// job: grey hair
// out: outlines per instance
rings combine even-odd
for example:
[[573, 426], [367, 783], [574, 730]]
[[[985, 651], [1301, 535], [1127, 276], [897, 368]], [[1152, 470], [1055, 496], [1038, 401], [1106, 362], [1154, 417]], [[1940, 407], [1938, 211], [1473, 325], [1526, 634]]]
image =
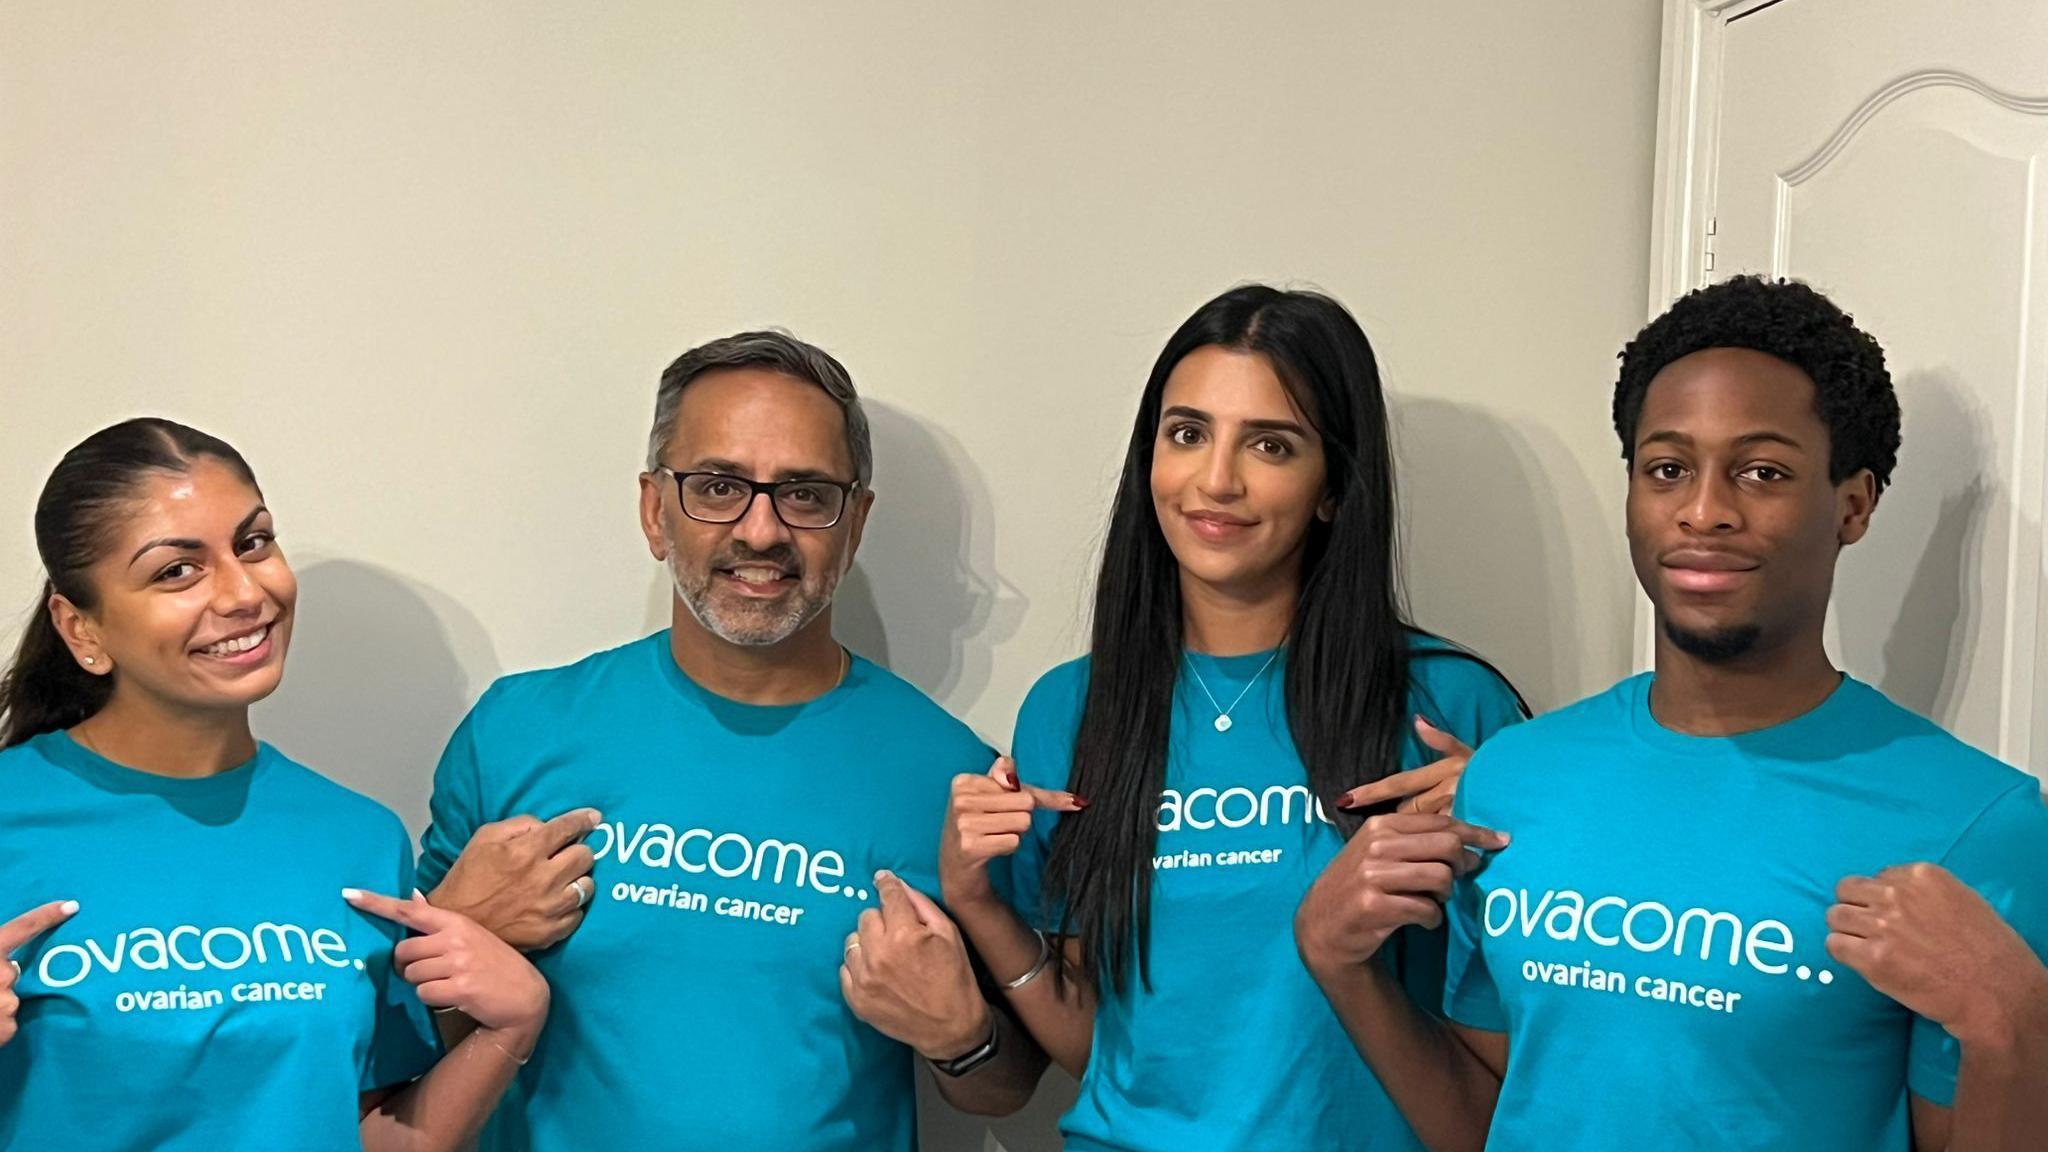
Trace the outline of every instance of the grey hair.
[[683, 353], [661, 375], [652, 430], [649, 439], [647, 465], [650, 472], [661, 465], [661, 455], [675, 433], [682, 393], [699, 375], [718, 370], [750, 367], [769, 369], [816, 385], [838, 403], [845, 417], [847, 443], [854, 463], [856, 480], [865, 488], [872, 486], [873, 454], [869, 423], [848, 371], [841, 363], [825, 351], [778, 329], [744, 332], [714, 340]]

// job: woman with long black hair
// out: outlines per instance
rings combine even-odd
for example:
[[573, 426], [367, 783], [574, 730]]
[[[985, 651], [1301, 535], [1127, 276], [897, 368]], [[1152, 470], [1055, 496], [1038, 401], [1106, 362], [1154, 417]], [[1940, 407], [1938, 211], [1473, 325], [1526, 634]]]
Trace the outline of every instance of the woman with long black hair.
[[[536, 1041], [550, 1002], [546, 984], [524, 958], [471, 921], [412, 897], [412, 840], [391, 811], [300, 766], [251, 735], [249, 707], [278, 687], [294, 618], [297, 587], [249, 465], [226, 442], [172, 421], [143, 417], [102, 429], [66, 453], [46, 483], [35, 511], [36, 546], [49, 576], [0, 686], [0, 893], [0, 991], [0, 1148], [205, 1152], [245, 1148], [390, 1152], [457, 1149], [474, 1136]], [[425, 1005], [474, 1027], [443, 1055]]]
[[[1246, 285], [1206, 303], [1171, 336], [1143, 392], [1114, 505], [1094, 601], [1091, 653], [1043, 675], [1020, 710], [1011, 754], [988, 775], [957, 778], [942, 849], [942, 894], [1025, 1025], [1082, 1086], [1061, 1126], [1069, 1149], [1418, 1149], [1297, 957], [1291, 922], [1304, 893], [1370, 807], [1396, 802], [1410, 810], [1446, 810], [1470, 745], [1524, 714], [1514, 690], [1478, 657], [1415, 629], [1402, 610], [1396, 555], [1396, 505], [1387, 417], [1374, 355], [1365, 334], [1341, 305], [1322, 295]], [[1433, 1008], [1442, 980], [1442, 938], [1418, 932], [1390, 957], [1417, 998]], [[1000, 898], [1004, 865], [1011, 871], [1012, 901]]]

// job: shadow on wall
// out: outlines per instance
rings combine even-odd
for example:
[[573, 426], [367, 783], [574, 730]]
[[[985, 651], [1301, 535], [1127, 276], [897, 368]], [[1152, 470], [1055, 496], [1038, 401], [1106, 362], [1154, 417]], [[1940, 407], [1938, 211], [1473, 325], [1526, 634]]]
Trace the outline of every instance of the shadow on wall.
[[933, 1083], [933, 1073], [920, 1068], [918, 1075], [919, 1119], [919, 1141], [922, 1152], [1058, 1152], [1063, 1147], [1058, 1131], [1058, 1118], [1073, 1105], [1078, 1089], [1074, 1081], [1057, 1067], [1050, 1067], [1029, 1104], [1015, 1115], [992, 1121], [959, 1113], [944, 1102]]
[[1939, 372], [1922, 372], [1899, 381], [1906, 437], [1892, 487], [1882, 496], [1869, 534], [1845, 555], [1838, 569], [1833, 606], [1839, 619], [1850, 622], [1840, 633], [1842, 662], [1848, 671], [1873, 683], [1901, 705], [1954, 729], [1967, 648], [1978, 635], [1980, 573], [1985, 520], [1992, 511], [1992, 483], [1986, 472], [1997, 466], [1985, 417], [1955, 380]]
[[842, 582], [834, 607], [835, 631], [849, 647], [918, 686], [956, 715], [965, 715], [989, 684], [995, 647], [1015, 634], [1028, 606], [1027, 598], [996, 575], [993, 544], [996, 511], [982, 475], [954, 438], [891, 405], [866, 403], [874, 443], [877, 499], [855, 565]]
[[298, 615], [281, 689], [256, 707], [254, 722], [259, 736], [282, 751], [351, 788], [374, 797], [398, 813], [416, 839], [426, 822], [432, 772], [446, 741], [472, 702], [471, 685], [485, 686], [501, 669], [484, 625], [453, 600], [380, 568], [352, 561], [322, 559], [299, 567]]
[[[1541, 425], [1512, 425], [1480, 409], [1434, 400], [1391, 396], [1408, 595], [1417, 623], [1481, 653], [1505, 674], [1539, 712], [1569, 701], [1626, 667], [1631, 621], [1623, 566], [1609, 572], [1577, 573], [1572, 568], [1571, 528], [1582, 518], [1604, 517], [1590, 484], [1569, 449]], [[1621, 526], [1578, 524], [1581, 530], [1621, 537]], [[1597, 651], [1605, 634], [1612, 653]]]

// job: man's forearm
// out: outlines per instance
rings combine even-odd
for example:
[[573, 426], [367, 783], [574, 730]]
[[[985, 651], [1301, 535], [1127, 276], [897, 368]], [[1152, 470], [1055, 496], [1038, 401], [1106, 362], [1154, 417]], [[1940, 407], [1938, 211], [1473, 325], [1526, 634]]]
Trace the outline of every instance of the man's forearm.
[[1500, 1086], [1499, 1076], [1442, 1021], [1417, 1007], [1400, 984], [1376, 962], [1332, 971], [1312, 971], [1354, 1045], [1430, 1152], [1479, 1152], [1485, 1145]]
[[1032, 1038], [1000, 1008], [991, 1004], [988, 1009], [996, 1032], [997, 1054], [988, 1062], [959, 1077], [933, 1072], [939, 1092], [953, 1107], [975, 1115], [1002, 1116], [1018, 1111], [1029, 1101], [1049, 1060]]

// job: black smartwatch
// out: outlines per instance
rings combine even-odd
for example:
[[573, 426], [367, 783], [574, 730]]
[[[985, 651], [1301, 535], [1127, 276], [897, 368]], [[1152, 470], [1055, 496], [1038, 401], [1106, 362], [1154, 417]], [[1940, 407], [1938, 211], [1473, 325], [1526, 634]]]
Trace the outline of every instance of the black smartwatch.
[[957, 1057], [943, 1061], [927, 1059], [927, 1063], [937, 1072], [951, 1078], [961, 1077], [987, 1063], [998, 1054], [1000, 1029], [996, 1017], [996, 1011], [992, 1008], [990, 1012], [990, 1031], [986, 1040], [976, 1047]]

